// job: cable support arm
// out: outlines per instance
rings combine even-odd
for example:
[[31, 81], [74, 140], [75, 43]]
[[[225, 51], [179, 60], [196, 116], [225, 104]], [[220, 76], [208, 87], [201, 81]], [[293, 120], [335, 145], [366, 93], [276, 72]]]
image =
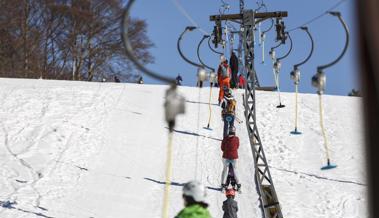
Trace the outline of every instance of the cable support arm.
[[283, 56], [279, 58], [277, 58], [277, 61], [279, 61], [285, 58], [291, 53], [293, 46], [293, 42], [291, 37], [289, 33], [287, 31], [286, 33], [290, 41], [290, 48], [288, 52]]
[[181, 34], [177, 41], [177, 49], [179, 53], [182, 58], [183, 59], [188, 63], [194, 66], [198, 67], [203, 68], [203, 65], [196, 63], [190, 60], [186, 57], [184, 55], [181, 50], [180, 44], [184, 34], [188, 32], [192, 31], [198, 27], [191, 26], [187, 26], [183, 32]]
[[344, 20], [343, 20], [340, 12], [329, 12], [330, 15], [335, 16], [338, 18], [342, 25], [345, 31], [346, 36], [346, 40], [344, 48], [342, 52], [335, 60], [328, 64], [320, 66], [317, 67], [317, 71], [322, 71], [325, 69], [330, 67], [334, 65], [341, 60], [344, 55], [346, 52], [349, 45], [349, 30]]
[[279, 44], [273, 47], [271, 47], [271, 50], [274, 50], [279, 47], [283, 44], [282, 40]]
[[130, 10], [135, 0], [130, 0], [126, 6], [123, 14], [121, 26], [121, 37], [124, 45], [125, 51], [126, 56], [132, 61], [137, 68], [149, 76], [155, 79], [168, 83], [175, 85], [176, 83], [174, 78], [167, 77], [155, 72], [148, 69], [143, 64], [139, 62], [138, 58], [135, 57], [133, 48], [132, 48], [128, 34], [129, 34], [129, 20]]
[[308, 29], [308, 27], [304, 26], [305, 27], [301, 27], [301, 30], [305, 31], [309, 37], [309, 38], [311, 41], [311, 49], [309, 54], [306, 59], [299, 63], [294, 65], [294, 69], [296, 69], [300, 66], [306, 63], [311, 57], [313, 53], [314, 49], [314, 42], [313, 38]]
[[279, 47], [283, 44], [283, 41], [279, 41], [281, 42], [277, 45], [273, 47], [272, 46], [269, 52], [271, 58], [274, 63], [276, 59], [276, 54], [275, 49]]
[[176, 84], [176, 80], [172, 78], [164, 76], [148, 69], [135, 57], [133, 49], [130, 42], [129, 35], [128, 37], [129, 31], [129, 23], [130, 11], [133, 4], [136, 0], [129, 0], [124, 10], [121, 22], [121, 38], [123, 42], [126, 56], [133, 62], [136, 67], [147, 75], [155, 79], [171, 84], [170, 88], [166, 92], [166, 100], [164, 104], [165, 112], [165, 118], [167, 122], [169, 128], [169, 132], [172, 133], [175, 125], [175, 120], [177, 115], [185, 113], [185, 98], [177, 93], [176, 89], [177, 85]]
[[269, 28], [266, 30], [262, 31], [262, 35], [266, 34], [266, 33], [272, 29], [274, 23], [274, 19], [273, 18], [269, 19], [271, 20], [271, 24]]
[[204, 35], [200, 42], [199, 43], [197, 49], [197, 56], [199, 61], [203, 66], [204, 67], [212, 71], [213, 72], [215, 72], [215, 69], [205, 64], [202, 60], [200, 56], [200, 49], [201, 45], [206, 38], [210, 38], [210, 36], [208, 35]]

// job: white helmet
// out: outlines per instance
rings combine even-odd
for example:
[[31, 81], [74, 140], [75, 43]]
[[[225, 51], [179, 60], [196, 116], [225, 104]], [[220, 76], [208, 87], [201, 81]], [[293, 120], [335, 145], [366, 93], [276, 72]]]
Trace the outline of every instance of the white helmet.
[[223, 55], [221, 55], [220, 58], [220, 62], [222, 63], [226, 61], [227, 60], [225, 56]]
[[196, 202], [201, 202], [205, 203], [206, 191], [205, 186], [201, 183], [197, 181], [193, 180], [184, 184], [183, 189], [183, 195], [192, 197]]

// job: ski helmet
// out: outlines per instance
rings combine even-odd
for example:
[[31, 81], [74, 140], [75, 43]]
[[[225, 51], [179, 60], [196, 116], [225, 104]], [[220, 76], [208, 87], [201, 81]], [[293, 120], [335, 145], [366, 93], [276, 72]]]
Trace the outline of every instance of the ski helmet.
[[193, 180], [184, 184], [183, 189], [183, 195], [191, 197], [197, 202], [204, 202], [205, 204], [206, 190], [204, 186], [204, 185], [197, 181]]
[[225, 56], [223, 55], [221, 55], [220, 58], [220, 63], [223, 63], [227, 60]]
[[227, 189], [225, 193], [226, 197], [231, 196], [233, 196], [234, 198], [235, 194], [235, 190], [232, 188], [228, 189]]

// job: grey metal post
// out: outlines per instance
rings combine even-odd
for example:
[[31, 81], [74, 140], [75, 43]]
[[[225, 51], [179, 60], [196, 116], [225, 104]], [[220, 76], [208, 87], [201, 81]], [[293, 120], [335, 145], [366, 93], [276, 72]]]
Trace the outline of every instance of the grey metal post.
[[[243, 31], [242, 33], [243, 28], [243, 24], [241, 23], [240, 27], [239, 36], [238, 54], [239, 70], [239, 74], [243, 74], [244, 73], [243, 60], [242, 62], [243, 58], [242, 48], [243, 44]], [[244, 0], [240, 0], [240, 14], [242, 14], [244, 10]]]
[[265, 154], [263, 148], [259, 134], [256, 119], [255, 101], [256, 75], [254, 67], [254, 43], [252, 35], [254, 32], [255, 19], [253, 10], [243, 11], [243, 18], [242, 20], [244, 28], [243, 35], [243, 39], [245, 62], [245, 68], [247, 71], [247, 83], [245, 89], [244, 102], [246, 123], [255, 166], [255, 175], [258, 188], [263, 212], [265, 218], [281, 218], [283, 217], [280, 206], [274, 186]]
[[256, 13], [252, 10], [245, 10], [239, 14], [217, 15], [211, 15], [210, 20], [215, 22], [221, 20], [239, 20], [242, 24], [242, 43], [244, 51], [244, 68], [247, 72], [246, 75], [247, 83], [245, 87], [245, 92], [243, 101], [245, 110], [246, 127], [247, 128], [255, 166], [255, 179], [260, 198], [264, 218], [283, 218], [280, 206], [274, 186], [267, 161], [265, 155], [259, 134], [256, 119], [255, 101], [256, 79], [256, 75], [254, 67], [254, 39], [253, 37], [255, 24], [269, 18], [278, 17], [287, 17], [288, 12], [284, 11]]

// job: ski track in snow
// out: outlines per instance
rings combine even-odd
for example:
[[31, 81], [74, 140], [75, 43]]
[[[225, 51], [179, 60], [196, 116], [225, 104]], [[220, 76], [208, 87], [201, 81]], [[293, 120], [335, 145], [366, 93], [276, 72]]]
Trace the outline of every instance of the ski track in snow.
[[[165, 86], [57, 81], [1, 79], [0, 138], [0, 202], [16, 202], [10, 207], [0, 207], [0, 218], [31, 217], [77, 218], [161, 217], [162, 203], [165, 180], [165, 169], [167, 138], [167, 127], [163, 115]], [[360, 112], [361, 99], [337, 96], [324, 96], [325, 124], [331, 150], [331, 160], [339, 165], [336, 169], [322, 172], [320, 168], [325, 162], [324, 151], [318, 116], [318, 96], [310, 94], [299, 94], [299, 129], [303, 135], [291, 135], [290, 131], [294, 130], [294, 93], [282, 93], [282, 102], [287, 107], [280, 109], [275, 108], [278, 103], [277, 94], [273, 92], [257, 92], [257, 121], [260, 135], [284, 216], [288, 218], [294, 218], [306, 215], [313, 217], [358, 218], [367, 216], [367, 206], [363, 143], [363, 135]], [[223, 126], [217, 101], [218, 89], [212, 88], [212, 105], [211, 130], [204, 129], [208, 123], [208, 110], [209, 88], [179, 87], [179, 91], [186, 96], [186, 114], [178, 117], [173, 140], [173, 163], [170, 198], [170, 217], [174, 216], [183, 206], [181, 191], [183, 183], [196, 178], [206, 185], [212, 217], [222, 217], [222, 203], [226, 198], [219, 190], [222, 167], [220, 146]], [[239, 217], [262, 217], [259, 200], [254, 179], [254, 168], [251, 150], [243, 115], [242, 90], [235, 92], [238, 101], [237, 115], [244, 123], [235, 122], [240, 142], [238, 169], [243, 193], [236, 196], [239, 206]]]

